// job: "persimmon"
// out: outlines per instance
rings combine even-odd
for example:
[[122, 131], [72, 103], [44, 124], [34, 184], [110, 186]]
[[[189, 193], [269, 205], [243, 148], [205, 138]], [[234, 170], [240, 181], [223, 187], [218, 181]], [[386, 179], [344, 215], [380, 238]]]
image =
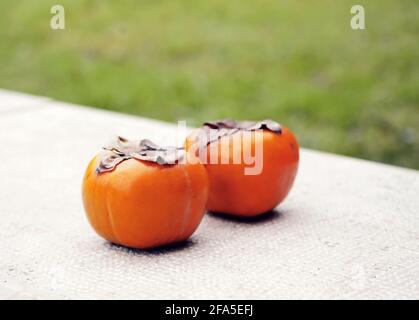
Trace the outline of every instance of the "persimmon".
[[[211, 211], [234, 215], [247, 217], [260, 215], [273, 209], [283, 201], [291, 189], [297, 173], [299, 160], [299, 148], [297, 140], [289, 129], [271, 120], [257, 122], [225, 120], [204, 123], [203, 127], [194, 131], [186, 138], [185, 147], [189, 154], [197, 155], [204, 163], [208, 174], [209, 186], [209, 194], [207, 209]], [[245, 157], [249, 158], [249, 153], [256, 155], [259, 150], [259, 156], [254, 156], [255, 163], [253, 173]]]
[[116, 142], [94, 158], [88, 166], [83, 180], [82, 191], [84, 207], [89, 221], [94, 230], [101, 236], [111, 242], [129, 247], [145, 249], [182, 241], [188, 239], [196, 229], [200, 223], [204, 214], [208, 193], [207, 173], [203, 165], [198, 161], [191, 163], [179, 160], [183, 155], [174, 148], [160, 148], [148, 140], [141, 140], [138, 144], [119, 137]]

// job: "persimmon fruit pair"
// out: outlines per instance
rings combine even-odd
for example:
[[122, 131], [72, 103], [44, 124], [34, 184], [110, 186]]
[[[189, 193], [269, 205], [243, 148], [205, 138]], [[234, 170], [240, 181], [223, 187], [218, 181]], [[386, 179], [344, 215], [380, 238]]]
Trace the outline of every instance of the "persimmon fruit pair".
[[[147, 140], [135, 142], [120, 138], [93, 159], [88, 166], [83, 181], [82, 191], [84, 207], [89, 221], [94, 230], [105, 239], [114, 243], [134, 248], [146, 249], [183, 241], [189, 238], [198, 227], [206, 210], [238, 216], [250, 217], [262, 214], [275, 208], [286, 197], [292, 186], [297, 172], [299, 157], [299, 149], [297, 141], [291, 131], [270, 120], [258, 122], [238, 122], [230, 120], [206, 122], [202, 128], [194, 131], [186, 138], [183, 148], [162, 148]], [[258, 172], [251, 174], [245, 174], [250, 165], [243, 160], [247, 153], [256, 153], [262, 149], [259, 159], [254, 158], [255, 162], [260, 160]]]

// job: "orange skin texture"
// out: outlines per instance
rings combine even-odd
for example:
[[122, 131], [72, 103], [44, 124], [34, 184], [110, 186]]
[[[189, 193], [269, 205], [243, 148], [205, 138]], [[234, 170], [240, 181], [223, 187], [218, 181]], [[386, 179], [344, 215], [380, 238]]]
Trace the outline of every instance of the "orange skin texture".
[[203, 218], [208, 194], [208, 185], [207, 174], [203, 165], [199, 163], [193, 164], [160, 165], [152, 162], [132, 159], [121, 162], [112, 172], [96, 173], [96, 169], [99, 163], [99, 155], [90, 162], [86, 171], [82, 186], [83, 203], [90, 224], [100, 236], [111, 242], [133, 248], [146, 249], [187, 240], [197, 228]]
[[[210, 189], [207, 207], [210, 211], [245, 217], [257, 216], [272, 210], [282, 202], [289, 192], [293, 184], [298, 170], [299, 156], [299, 148], [297, 140], [289, 129], [282, 127], [282, 133], [276, 133], [266, 130], [256, 130], [252, 138], [252, 152], [253, 156], [256, 142], [263, 142], [263, 165], [261, 173], [257, 175], [244, 175], [244, 169], [249, 166], [243, 163], [233, 164], [232, 158], [234, 152], [240, 152], [243, 160], [243, 149], [235, 150], [230, 146], [229, 159], [223, 159], [230, 164], [221, 164], [222, 157], [220, 144], [225, 143], [239, 133], [236, 133], [229, 137], [223, 137], [209, 144], [206, 151], [209, 149], [208, 159], [213, 149], [218, 149], [218, 163], [212, 164], [207, 161], [205, 165], [208, 175]], [[196, 143], [196, 134], [192, 133], [185, 141], [185, 147], [189, 152], [196, 153], [191, 147]]]

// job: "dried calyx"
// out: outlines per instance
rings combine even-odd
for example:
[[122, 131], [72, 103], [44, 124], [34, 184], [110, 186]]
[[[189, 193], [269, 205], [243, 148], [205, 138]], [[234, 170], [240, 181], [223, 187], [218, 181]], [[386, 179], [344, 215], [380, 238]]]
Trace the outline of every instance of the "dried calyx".
[[272, 120], [265, 120], [257, 122], [247, 121], [240, 121], [238, 122], [234, 120], [228, 119], [223, 120], [219, 120], [206, 122], [203, 125], [212, 129], [225, 129], [238, 130], [253, 131], [263, 129], [278, 133], [282, 132], [281, 131], [281, 126], [276, 122]]
[[282, 130], [280, 125], [276, 122], [272, 120], [265, 120], [257, 122], [247, 121], [236, 121], [229, 119], [219, 120], [207, 122], [203, 123], [203, 128], [206, 133], [206, 140], [208, 144], [217, 140], [223, 137], [232, 135], [240, 131], [246, 131], [267, 130], [276, 133], [280, 134]]
[[117, 165], [126, 160], [133, 159], [154, 162], [163, 165], [171, 165], [177, 163], [184, 153], [183, 148], [169, 147], [160, 147], [149, 140], [145, 139], [138, 141], [130, 141], [119, 136], [111, 145], [103, 148], [105, 150], [101, 156], [100, 163], [96, 170], [98, 174], [111, 171], [115, 169]]

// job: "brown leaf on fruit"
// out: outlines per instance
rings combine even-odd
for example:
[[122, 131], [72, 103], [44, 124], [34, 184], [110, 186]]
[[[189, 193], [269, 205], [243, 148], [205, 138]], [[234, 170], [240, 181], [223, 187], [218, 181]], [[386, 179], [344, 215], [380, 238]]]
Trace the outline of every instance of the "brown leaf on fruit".
[[267, 130], [276, 133], [280, 134], [282, 130], [280, 125], [276, 122], [268, 119], [266, 120], [256, 122], [248, 121], [237, 121], [230, 119], [223, 120], [219, 120], [206, 122], [202, 126], [206, 133], [206, 140], [207, 144], [209, 144], [221, 138], [221, 137], [230, 136], [240, 131], [246, 131]]
[[184, 154], [184, 150], [182, 148], [170, 147], [161, 147], [149, 140], [145, 139], [138, 141], [130, 141], [122, 137], [118, 137], [111, 145], [104, 147], [104, 151], [101, 155], [100, 162], [96, 170], [97, 174], [112, 171], [122, 162], [126, 160], [133, 159], [158, 163], [160, 165], [172, 165], [177, 163]]

